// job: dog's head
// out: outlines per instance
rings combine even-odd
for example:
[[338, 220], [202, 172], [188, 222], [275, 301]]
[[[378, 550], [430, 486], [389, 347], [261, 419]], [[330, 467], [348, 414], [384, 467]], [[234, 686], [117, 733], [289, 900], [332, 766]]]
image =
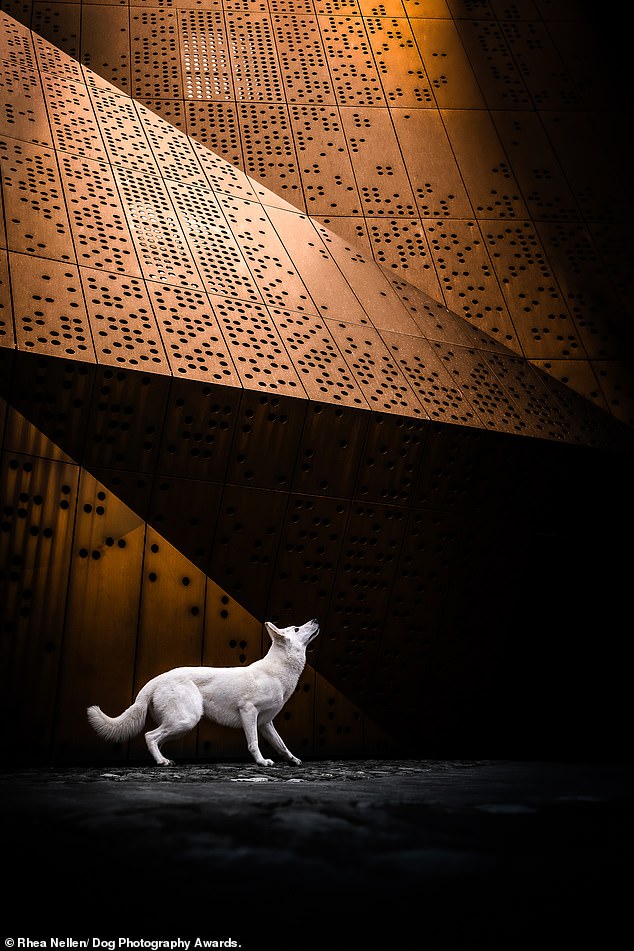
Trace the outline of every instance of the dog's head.
[[272, 641], [291, 643], [305, 648], [319, 633], [319, 623], [317, 619], [312, 619], [300, 626], [291, 626], [284, 628], [279, 628], [270, 621], [265, 621], [265, 627]]

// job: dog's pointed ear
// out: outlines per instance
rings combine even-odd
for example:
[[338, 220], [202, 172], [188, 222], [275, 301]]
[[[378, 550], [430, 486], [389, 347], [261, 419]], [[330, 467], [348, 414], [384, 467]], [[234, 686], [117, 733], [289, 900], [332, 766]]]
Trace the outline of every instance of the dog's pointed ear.
[[267, 632], [272, 641], [277, 637], [279, 638], [283, 636], [282, 632], [270, 621], [265, 621], [264, 625]]

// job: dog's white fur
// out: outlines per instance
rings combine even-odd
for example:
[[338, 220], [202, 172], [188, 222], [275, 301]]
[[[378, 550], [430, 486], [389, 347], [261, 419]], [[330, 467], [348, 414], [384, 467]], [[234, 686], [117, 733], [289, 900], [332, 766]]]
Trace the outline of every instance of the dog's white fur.
[[164, 757], [160, 750], [161, 743], [181, 736], [193, 729], [204, 716], [217, 723], [231, 727], [243, 727], [249, 751], [259, 766], [273, 765], [273, 761], [264, 757], [259, 748], [258, 731], [279, 754], [295, 764], [301, 764], [300, 760], [290, 752], [277, 732], [272, 722], [293, 693], [306, 663], [306, 647], [319, 634], [319, 623], [314, 619], [298, 627], [279, 628], [267, 621], [265, 627], [271, 639], [271, 645], [265, 657], [244, 667], [183, 667], [175, 668], [152, 679], [140, 690], [134, 703], [119, 716], [112, 718], [103, 713], [97, 705], [87, 708], [88, 720], [99, 735], [109, 741], [124, 741], [140, 733], [144, 726], [148, 710], [157, 724], [157, 728], [145, 733], [148, 750], [158, 765], [172, 765], [172, 761]]

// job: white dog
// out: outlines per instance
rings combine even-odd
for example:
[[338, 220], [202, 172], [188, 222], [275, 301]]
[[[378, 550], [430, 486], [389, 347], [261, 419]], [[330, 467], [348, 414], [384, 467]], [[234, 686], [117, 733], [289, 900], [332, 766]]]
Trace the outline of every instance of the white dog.
[[278, 753], [296, 765], [302, 762], [288, 750], [272, 722], [293, 693], [306, 663], [306, 647], [319, 633], [318, 620], [310, 620], [300, 627], [289, 627], [282, 629], [267, 621], [265, 626], [272, 643], [265, 657], [245, 667], [220, 668], [208, 667], [178, 667], [153, 678], [139, 692], [134, 703], [119, 716], [112, 718], [103, 713], [97, 705], [86, 709], [89, 722], [100, 736], [109, 741], [124, 741], [140, 733], [143, 729], [148, 711], [159, 726], [145, 734], [148, 750], [158, 765], [173, 765], [161, 753], [160, 744], [183, 735], [195, 727], [203, 716], [217, 723], [231, 727], [243, 727], [249, 750], [258, 766], [273, 766], [273, 761], [262, 756], [258, 741], [258, 730]]

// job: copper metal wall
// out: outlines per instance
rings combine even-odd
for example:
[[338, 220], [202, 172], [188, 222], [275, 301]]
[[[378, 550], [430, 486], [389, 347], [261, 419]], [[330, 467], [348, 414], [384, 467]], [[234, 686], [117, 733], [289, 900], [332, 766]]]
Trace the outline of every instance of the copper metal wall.
[[[498, 31], [504, 16], [464, 21], [443, 11], [333, 4], [271, 3], [3, 5], [3, 34], [1, 366], [4, 423], [2, 559], [6, 741], [15, 755], [69, 757], [106, 755], [83, 721], [87, 702], [120, 708], [148, 676], [176, 663], [245, 663], [260, 655], [263, 618], [289, 622], [318, 614], [324, 631], [298, 692], [283, 715], [289, 744], [314, 755], [406, 748], [468, 750], [556, 742], [568, 732], [561, 709], [577, 706], [576, 742], [598, 740], [599, 723], [584, 702], [581, 680], [610, 681], [610, 715], [618, 708], [618, 645], [610, 628], [600, 659], [589, 646], [596, 626], [619, 603], [617, 575], [596, 553], [610, 550], [615, 520], [628, 517], [632, 431], [533, 364], [548, 356], [594, 372], [595, 365], [572, 346], [579, 329], [550, 270], [526, 203], [514, 189], [492, 200], [503, 163], [490, 170], [492, 101], [440, 101], [450, 88], [475, 95], [462, 45], [452, 46], [453, 82], [427, 83], [439, 36]], [[182, 748], [187, 756], [243, 752], [241, 739], [207, 725]], [[598, 317], [585, 307], [583, 325], [614, 324], [606, 301]], [[559, 327], [554, 337], [532, 329], [538, 313]], [[535, 101], [517, 97], [512, 107], [536, 119]], [[525, 705], [534, 682], [540, 683], [540, 714]], [[473, 290], [470, 258], [484, 283]], [[481, 317], [463, 304], [465, 289]]]
[[[154, 0], [108, 3], [1, 0], [3, 8], [278, 196], [353, 242], [382, 265], [397, 288], [405, 279], [624, 421], [632, 422], [631, 305], [628, 290], [632, 256], [630, 158], [625, 132], [628, 92], [619, 24], [586, 4], [557, 0], [384, 0]], [[53, 117], [58, 137], [70, 134], [64, 114]], [[86, 124], [78, 115], [72, 122], [74, 136]], [[84, 156], [97, 158], [93, 143], [85, 142]]]

